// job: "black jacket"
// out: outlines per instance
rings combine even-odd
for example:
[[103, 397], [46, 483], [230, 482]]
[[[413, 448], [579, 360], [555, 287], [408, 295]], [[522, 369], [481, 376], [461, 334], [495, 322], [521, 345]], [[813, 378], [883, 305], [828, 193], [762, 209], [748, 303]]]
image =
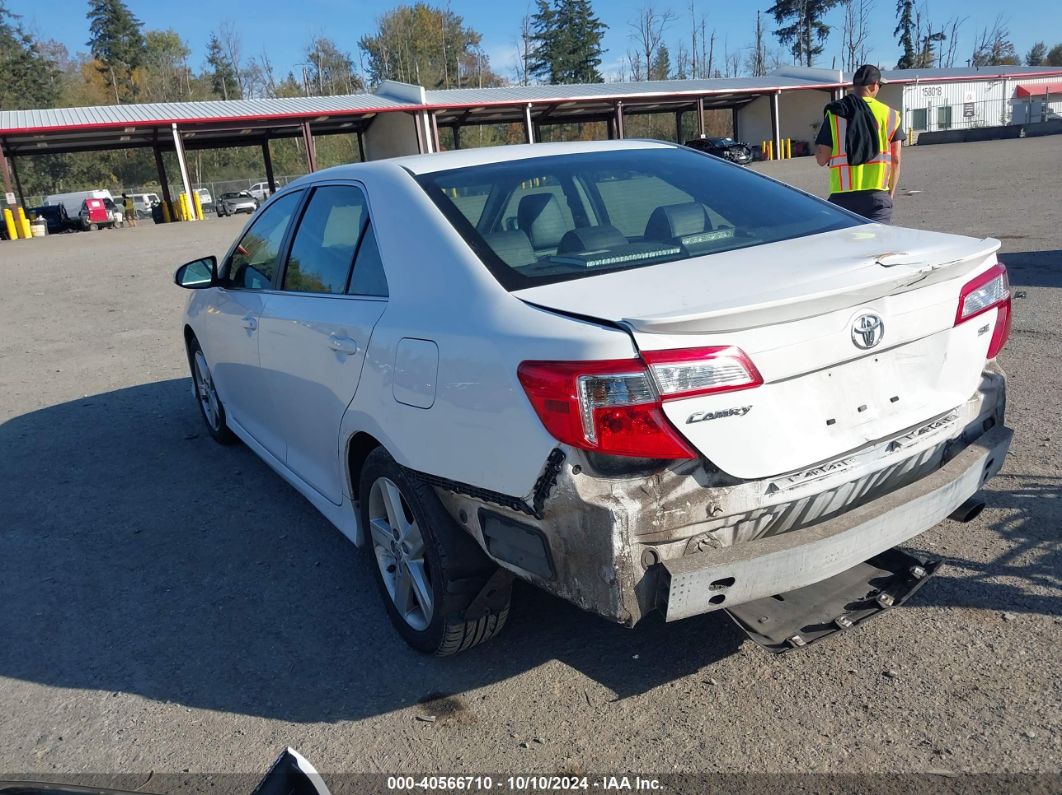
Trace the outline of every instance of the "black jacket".
[[843, 143], [849, 165], [856, 166], [864, 164], [880, 154], [877, 121], [867, 102], [857, 95], [848, 94], [843, 99], [826, 104], [824, 111], [847, 120], [846, 141]]

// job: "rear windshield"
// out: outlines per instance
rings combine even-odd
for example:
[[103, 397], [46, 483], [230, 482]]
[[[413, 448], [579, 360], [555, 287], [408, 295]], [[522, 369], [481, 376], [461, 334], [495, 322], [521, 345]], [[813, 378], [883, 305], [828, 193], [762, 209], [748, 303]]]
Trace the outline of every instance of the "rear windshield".
[[417, 176], [418, 182], [505, 288], [515, 290], [607, 272], [658, 265], [860, 225], [861, 220], [800, 192], [742, 168], [689, 149], [677, 147], [563, 155], [460, 168]]

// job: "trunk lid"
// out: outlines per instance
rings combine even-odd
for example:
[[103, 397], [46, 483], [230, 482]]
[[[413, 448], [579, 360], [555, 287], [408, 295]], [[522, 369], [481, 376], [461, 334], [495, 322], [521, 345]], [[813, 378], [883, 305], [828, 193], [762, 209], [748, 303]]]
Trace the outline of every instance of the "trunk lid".
[[[876, 441], [927, 426], [940, 435], [954, 430], [946, 423], [932, 423], [966, 401], [978, 386], [996, 316], [994, 309], [975, 321], [954, 326], [961, 287], [976, 273], [994, 264], [999, 242], [875, 225], [866, 225], [795, 240], [523, 290], [515, 294], [531, 304], [617, 323], [628, 329], [640, 351], [732, 345], [742, 348], [762, 374], [765, 383], [752, 389], [664, 401], [664, 413], [686, 439], [722, 470], [738, 478], [755, 479], [805, 472]], [[867, 338], [862, 335], [866, 323], [881, 323]]]

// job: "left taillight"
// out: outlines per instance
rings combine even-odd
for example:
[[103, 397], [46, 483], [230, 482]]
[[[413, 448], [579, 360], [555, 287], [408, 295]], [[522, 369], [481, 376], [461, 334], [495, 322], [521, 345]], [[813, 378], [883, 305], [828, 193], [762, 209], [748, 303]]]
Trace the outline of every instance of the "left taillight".
[[564, 362], [552, 361], [527, 361], [519, 364], [518, 377], [533, 407], [546, 428], [556, 439], [575, 447], [612, 455], [668, 459], [688, 459], [698, 457], [696, 453], [663, 415], [662, 403], [668, 400], [755, 387], [762, 383], [762, 377], [745, 354], [733, 346], [645, 352], [640, 359]]
[[1011, 328], [1011, 295], [1006, 267], [998, 261], [994, 266], [967, 283], [961, 290], [954, 325], [957, 326], [993, 309], [998, 309], [995, 326], [986, 357], [991, 360], [1002, 350], [1009, 336]]

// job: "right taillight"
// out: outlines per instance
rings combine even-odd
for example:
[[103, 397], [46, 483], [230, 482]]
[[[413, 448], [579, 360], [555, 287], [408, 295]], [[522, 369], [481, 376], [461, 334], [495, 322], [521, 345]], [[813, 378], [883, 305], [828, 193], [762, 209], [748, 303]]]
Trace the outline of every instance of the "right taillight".
[[696, 458], [697, 454], [667, 420], [662, 409], [662, 401], [754, 387], [763, 383], [760, 374], [742, 351], [731, 346], [644, 352], [642, 359], [564, 362], [552, 361], [527, 361], [519, 364], [518, 377], [536, 412], [548, 431], [558, 440], [576, 447], [606, 454], [649, 458], [676, 459]]
[[991, 360], [1002, 350], [1009, 336], [1011, 325], [1011, 297], [1006, 267], [998, 261], [993, 267], [980, 274], [963, 286], [960, 295], [955, 322], [956, 326], [993, 309], [999, 309], [986, 357]]

